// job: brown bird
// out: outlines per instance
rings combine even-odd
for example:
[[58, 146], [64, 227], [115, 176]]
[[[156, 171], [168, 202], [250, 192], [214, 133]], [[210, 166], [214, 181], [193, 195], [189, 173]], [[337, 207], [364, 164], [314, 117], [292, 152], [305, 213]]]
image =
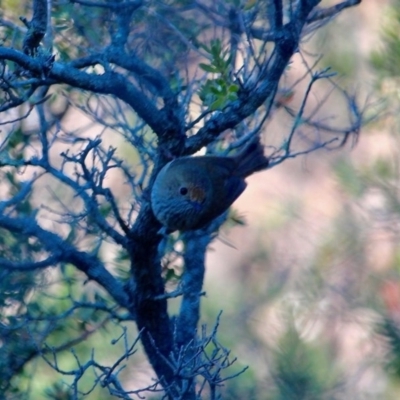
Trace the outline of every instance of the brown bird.
[[254, 173], [267, 168], [269, 163], [268, 158], [264, 156], [263, 148], [258, 139], [252, 141], [237, 154], [232, 156], [212, 156], [184, 157], [173, 160], [164, 166], [156, 177], [151, 194], [151, 202], [153, 211], [157, 219], [171, 232], [177, 230], [185, 231], [199, 229], [227, 210], [246, 188], [245, 178]]

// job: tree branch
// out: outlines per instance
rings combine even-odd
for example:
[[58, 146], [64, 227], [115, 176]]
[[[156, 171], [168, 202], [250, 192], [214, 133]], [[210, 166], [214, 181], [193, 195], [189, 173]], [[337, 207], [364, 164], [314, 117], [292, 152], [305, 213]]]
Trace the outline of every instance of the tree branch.
[[[101, 75], [90, 74], [79, 70], [73, 67], [73, 63], [69, 64], [65, 64], [54, 62], [47, 78], [42, 80], [42, 85], [50, 85], [58, 83], [65, 83], [73, 87], [97, 93], [114, 95], [129, 104], [133, 109], [157, 134], [163, 135], [168, 127], [168, 118], [165, 111], [157, 109], [153, 103], [139, 90], [123, 76], [113, 71], [108, 71]], [[0, 46], [0, 59], [12, 61], [34, 74], [40, 77], [45, 66], [45, 61], [38, 58], [34, 59], [16, 50]], [[170, 127], [171, 131], [174, 128]]]
[[331, 18], [335, 16], [345, 9], [356, 6], [362, 2], [362, 0], [347, 0], [333, 6], [325, 8], [317, 8], [313, 10], [310, 14], [307, 19], [307, 23], [311, 23], [319, 20]]
[[27, 262], [19, 261], [11, 261], [7, 259], [0, 258], [0, 267], [6, 269], [16, 271], [16, 270], [21, 271], [30, 271], [38, 269], [43, 269], [52, 266], [56, 266], [56, 264], [60, 262], [60, 258], [61, 258], [59, 254], [53, 254], [46, 259], [41, 261], [25, 261]]
[[23, 22], [24, 22], [28, 29], [23, 42], [23, 50], [25, 54], [34, 55], [42, 40], [46, 33], [48, 16], [47, 9], [47, 0], [33, 0], [33, 13], [32, 20], [28, 22], [25, 18], [21, 18]]
[[167, 310], [167, 302], [163, 295], [165, 290], [161, 270], [160, 256], [158, 252], [158, 246], [162, 237], [158, 232], [161, 227], [151, 211], [150, 205], [147, 201], [142, 207], [137, 219], [129, 235], [131, 241], [130, 252], [132, 277], [129, 292], [133, 300], [138, 329], [142, 331], [142, 342], [151, 363], [157, 375], [162, 381], [163, 386], [169, 394], [174, 395], [174, 384], [176, 377], [168, 361], [173, 352], [173, 338], [170, 321]]
[[180, 308], [179, 315], [176, 321], [176, 342], [179, 348], [183, 346], [188, 346], [190, 342], [195, 339], [200, 313], [200, 299], [204, 280], [205, 268], [205, 256], [208, 245], [213, 241], [220, 226], [227, 219], [225, 214], [215, 220], [205, 228], [201, 230], [187, 232], [183, 235], [184, 249], [184, 266], [185, 268], [182, 279], [182, 291], [183, 295]]
[[14, 218], [3, 215], [0, 215], [0, 227], [21, 235], [28, 237], [35, 237], [40, 240], [44, 249], [57, 257], [59, 262], [71, 263], [87, 275], [89, 279], [94, 280], [108, 292], [120, 306], [130, 309], [130, 303], [121, 283], [113, 276], [109, 273], [99, 259], [84, 252], [78, 251], [76, 248], [56, 234], [41, 228], [33, 218]]
[[82, 0], [70, 0], [71, 3], [79, 4], [85, 6], [89, 7], [93, 7], [104, 8], [112, 10], [126, 10], [126, 9], [134, 11], [140, 7], [144, 4], [144, 0], [132, 0], [120, 3], [116, 2], [102, 2]]
[[134, 73], [140, 83], [146, 82], [151, 85], [154, 91], [155, 89], [157, 94], [164, 98], [169, 98], [174, 96], [167, 81], [158, 71], [147, 64], [132, 53], [127, 54], [121, 47], [109, 46], [105, 54], [106, 58], [108, 61], [126, 69]]

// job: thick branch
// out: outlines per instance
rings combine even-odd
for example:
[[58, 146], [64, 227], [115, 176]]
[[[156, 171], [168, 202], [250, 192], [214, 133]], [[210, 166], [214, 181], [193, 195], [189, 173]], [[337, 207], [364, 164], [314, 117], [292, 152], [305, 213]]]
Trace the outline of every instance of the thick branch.
[[107, 49], [106, 56], [108, 61], [122, 67], [138, 76], [139, 83], [143, 81], [149, 83], [157, 92], [161, 97], [166, 98], [173, 96], [173, 94], [167, 81], [160, 73], [160, 72], [150, 66], [133, 54], [127, 54], [120, 48], [116, 48], [115, 46], [111, 46]]
[[[43, 85], [48, 85], [60, 83], [64, 83], [73, 87], [97, 93], [114, 95], [130, 105], [137, 113], [157, 134], [162, 135], [168, 128], [169, 119], [165, 111], [158, 109], [145, 95], [126, 79], [121, 75], [112, 71], [108, 71], [101, 75], [90, 74], [79, 70], [73, 67], [72, 64], [64, 64], [55, 62], [48, 74], [48, 79], [43, 80]], [[37, 76], [41, 76], [44, 65], [44, 60], [38, 59], [34, 59], [18, 51], [0, 46], [0, 59], [13, 61], [19, 65]]]
[[177, 336], [176, 340], [178, 347], [187, 346], [195, 339], [198, 321], [200, 316], [200, 299], [205, 271], [205, 256], [207, 247], [213, 238], [209, 233], [201, 230], [186, 233], [184, 237], [185, 246], [184, 261], [185, 269], [182, 281], [183, 296], [176, 328]]
[[270, 17], [271, 23], [271, 25], [274, 30], [278, 29], [278, 30], [282, 27], [283, 21], [283, 7], [282, 0], [274, 0], [270, 2], [269, 3], [270, 11], [271, 15]]
[[161, 273], [160, 257], [158, 253], [158, 246], [162, 237], [157, 232], [160, 228], [160, 224], [156, 221], [149, 204], [145, 202], [129, 236], [132, 242], [131, 248], [132, 276], [131, 294], [135, 307], [135, 312], [138, 329], [143, 332], [141, 337], [144, 348], [157, 375], [161, 380], [167, 392], [171, 393], [176, 379], [172, 368], [168, 362], [173, 350], [173, 338], [167, 308], [167, 301], [162, 296], [164, 292], [164, 283]]
[[95, 257], [84, 252], [78, 251], [76, 248], [56, 234], [41, 228], [33, 218], [12, 218], [1, 214], [0, 219], [0, 226], [12, 232], [28, 237], [35, 237], [40, 240], [44, 249], [58, 258], [59, 262], [71, 263], [87, 275], [89, 279], [93, 280], [102, 286], [114, 299], [121, 307], [129, 308], [129, 301], [121, 283], [108, 272], [100, 260]]
[[214, 240], [221, 225], [226, 219], [227, 213], [225, 213], [200, 230], [186, 232], [183, 236], [184, 246], [184, 263], [185, 269], [182, 281], [182, 289], [183, 295], [179, 315], [177, 319], [176, 340], [178, 347], [182, 346], [186, 347], [189, 346], [191, 341], [195, 340], [197, 331], [197, 327], [200, 316], [200, 300], [204, 278], [205, 270], [205, 257], [208, 245]]
[[25, 54], [34, 54], [36, 50], [39, 46], [43, 38], [46, 33], [48, 16], [47, 9], [47, 0], [33, 0], [33, 16], [30, 22], [24, 19], [22, 19], [25, 24], [28, 28], [28, 31], [24, 39], [23, 44], [23, 50]]

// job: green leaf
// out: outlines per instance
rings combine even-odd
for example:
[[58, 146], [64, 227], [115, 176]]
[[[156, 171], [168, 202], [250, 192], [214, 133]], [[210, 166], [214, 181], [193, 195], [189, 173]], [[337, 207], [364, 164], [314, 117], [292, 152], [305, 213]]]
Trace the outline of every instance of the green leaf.
[[236, 93], [229, 93], [227, 96], [227, 100], [232, 101], [236, 101], [238, 98]]
[[225, 106], [226, 102], [225, 98], [223, 97], [220, 98], [216, 100], [211, 104], [210, 109], [214, 111], [220, 109], [221, 109]]
[[219, 57], [222, 50], [221, 41], [218, 39], [216, 39], [211, 41], [211, 45], [210, 52], [215, 59], [216, 59]]
[[218, 96], [222, 94], [223, 92], [224, 94], [223, 88], [221, 86], [217, 85], [210, 87], [210, 92], [215, 95]]
[[200, 62], [199, 67], [202, 69], [207, 72], [214, 73], [218, 73], [218, 71], [214, 66], [202, 63], [201, 64]]
[[235, 93], [237, 93], [239, 90], [239, 86], [236, 84], [230, 84], [228, 87], [228, 92]]

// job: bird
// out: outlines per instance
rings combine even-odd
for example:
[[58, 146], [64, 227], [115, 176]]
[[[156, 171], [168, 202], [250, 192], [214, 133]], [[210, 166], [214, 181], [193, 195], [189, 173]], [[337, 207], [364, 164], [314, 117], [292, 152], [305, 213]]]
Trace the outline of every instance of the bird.
[[215, 156], [211, 155], [197, 156], [187, 156], [174, 159], [166, 164], [157, 175], [151, 190], [151, 207], [156, 218], [165, 228], [168, 233], [176, 231], [187, 231], [200, 229], [225, 212], [243, 192], [247, 185], [245, 178], [256, 172], [269, 168], [269, 160], [264, 154], [264, 149], [257, 135], [235, 155], [227, 156]]

